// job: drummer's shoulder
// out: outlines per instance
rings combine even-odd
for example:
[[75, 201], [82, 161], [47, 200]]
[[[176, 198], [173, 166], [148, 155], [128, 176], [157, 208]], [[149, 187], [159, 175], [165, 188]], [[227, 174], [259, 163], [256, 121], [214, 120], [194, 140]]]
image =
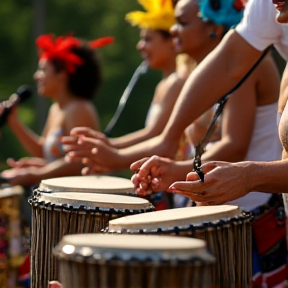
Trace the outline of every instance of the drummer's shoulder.
[[182, 89], [183, 86], [187, 78], [187, 77], [176, 72], [173, 73], [168, 76], [166, 83], [167, 88], [174, 89], [172, 88], [178, 89]]

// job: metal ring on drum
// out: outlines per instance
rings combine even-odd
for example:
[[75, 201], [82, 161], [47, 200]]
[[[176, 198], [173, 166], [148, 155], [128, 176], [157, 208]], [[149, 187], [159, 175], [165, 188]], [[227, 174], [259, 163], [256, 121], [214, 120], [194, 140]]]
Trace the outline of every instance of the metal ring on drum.
[[206, 206], [179, 208], [153, 212], [143, 215], [132, 215], [109, 221], [108, 233], [134, 234], [165, 235], [182, 236], [196, 238], [206, 240], [208, 248], [216, 258], [216, 264], [213, 278], [213, 282], [217, 287], [228, 288], [247, 288], [252, 281], [252, 214], [242, 212], [237, 206], [229, 205], [221, 205], [217, 206]]
[[109, 220], [121, 217], [127, 215], [154, 211], [152, 204], [146, 200], [141, 198], [119, 195], [92, 193], [61, 192], [49, 193], [42, 193], [35, 191], [34, 196], [29, 199], [29, 202], [32, 207], [32, 226], [31, 249], [31, 288], [46, 288], [48, 280], [58, 280], [58, 269], [55, 257], [52, 254], [52, 249], [61, 239], [65, 234], [92, 233], [98, 233], [108, 225]]
[[64, 236], [60, 243], [55, 247], [54, 252], [59, 262], [60, 274], [60, 281], [64, 288], [175, 288], [217, 288], [212, 284], [211, 273], [215, 260], [213, 256], [207, 252], [205, 241], [197, 239], [179, 238], [164, 236], [130, 235], [86, 234]]

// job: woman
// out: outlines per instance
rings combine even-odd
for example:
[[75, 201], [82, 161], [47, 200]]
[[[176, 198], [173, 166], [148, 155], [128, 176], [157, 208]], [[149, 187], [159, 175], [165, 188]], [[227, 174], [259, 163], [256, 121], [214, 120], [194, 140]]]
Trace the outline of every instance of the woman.
[[[276, 117], [277, 113], [277, 104], [279, 89], [279, 75], [269, 54], [259, 65], [253, 73], [231, 97], [225, 106], [222, 117], [222, 124], [221, 139], [208, 145], [202, 157], [202, 161], [215, 160], [234, 162], [246, 160], [265, 161], [271, 161], [280, 159], [281, 149], [277, 133]], [[287, 277], [285, 231], [283, 219], [284, 212], [281, 199], [268, 193], [253, 192], [235, 201], [228, 203], [238, 205], [244, 210], [252, 212], [255, 216], [256, 221], [253, 226], [253, 287], [273, 287], [285, 282]], [[209, 1], [202, 1], [199, 5], [193, 0], [182, 0], [177, 3], [176, 14], [177, 24], [171, 28], [178, 50], [188, 50], [199, 63], [219, 42], [225, 30], [224, 24], [227, 19], [224, 13], [215, 18], [218, 11], [209, 6]], [[148, 179], [141, 184], [142, 178], [135, 176], [133, 180], [139, 192], [145, 194], [150, 191], [166, 190], [190, 196], [184, 192], [169, 186], [176, 180], [185, 180], [187, 174], [192, 170], [193, 161], [181, 162], [176, 162], [166, 158], [155, 157], [145, 163], [145, 159], [133, 164], [133, 170], [139, 167], [155, 177], [147, 188]], [[231, 15], [236, 12], [240, 1], [236, 1], [231, 8]], [[266, 234], [273, 235], [273, 240], [269, 243], [264, 240]], [[229, 4], [221, 2], [228, 9], [225, 13], [229, 12]], [[200, 10], [201, 18], [197, 17]], [[192, 34], [195, 40], [191, 42]]]
[[36, 44], [39, 51], [39, 65], [37, 70], [34, 75], [34, 78], [37, 83], [38, 94], [45, 97], [49, 97], [54, 102], [51, 106], [43, 133], [41, 136], [36, 135], [17, 118], [17, 109], [13, 108], [12, 113], [9, 114], [7, 121], [10, 128], [32, 158], [25, 158], [15, 161], [12, 159], [8, 159], [8, 164], [13, 168], [2, 172], [1, 176], [7, 178], [10, 184], [15, 185], [31, 186], [37, 184], [43, 179], [71, 175], [79, 175], [83, 166], [78, 163], [73, 163], [67, 164], [64, 160], [64, 151], [59, 138], [64, 135], [69, 135], [71, 129], [78, 126], [87, 126], [99, 131], [99, 122], [98, 115], [91, 101], [101, 82], [101, 78], [100, 63], [94, 52], [95, 48], [105, 45], [111, 42], [113, 38], [103, 38], [89, 43], [85, 41], [79, 40], [71, 36], [54, 38], [50, 35], [42, 35], [37, 39]]
[[[148, 10], [145, 12], [132, 12], [127, 14], [126, 19], [131, 24], [140, 28], [140, 39], [136, 47], [144, 60], [150, 68], [160, 70], [163, 76], [162, 80], [157, 85], [153, 99], [147, 115], [145, 126], [143, 129], [125, 135], [117, 138], [107, 138], [104, 134], [85, 127], [76, 128], [72, 130], [71, 135], [76, 136], [84, 135], [98, 139], [102, 139], [109, 147], [118, 149], [128, 147], [158, 135], [162, 132], [168, 120], [175, 103], [187, 76], [182, 73], [176, 72], [176, 54], [169, 30], [175, 22], [173, 6], [170, 0], [162, 1], [158, 0], [153, 3], [150, 1], [141, 1], [141, 4]], [[160, 209], [167, 208], [168, 203], [162, 201], [160, 194], [158, 194], [152, 202], [156, 205], [156, 209]], [[188, 149], [189, 144], [182, 140], [182, 150]], [[70, 141], [63, 137], [64, 144], [77, 144]], [[109, 167], [108, 171], [115, 170], [113, 167]], [[94, 172], [103, 172], [95, 169]]]

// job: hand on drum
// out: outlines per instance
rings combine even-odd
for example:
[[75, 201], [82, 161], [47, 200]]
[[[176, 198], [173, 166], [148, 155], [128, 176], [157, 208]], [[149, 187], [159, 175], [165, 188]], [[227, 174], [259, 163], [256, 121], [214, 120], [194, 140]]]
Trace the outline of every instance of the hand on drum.
[[179, 162], [174, 161], [170, 159], [157, 156], [154, 156], [150, 158], [145, 158], [133, 163], [130, 167], [132, 171], [138, 171], [131, 179], [135, 187], [135, 190], [138, 195], [144, 196], [152, 192], [166, 191], [172, 183], [178, 180], [185, 179], [186, 175], [191, 167], [191, 163], [188, 167], [188, 171], [186, 167]]
[[64, 148], [66, 153], [65, 160], [68, 162], [81, 162], [87, 167], [83, 169], [83, 174], [107, 173], [108, 172], [117, 170], [117, 165], [121, 160], [115, 148], [111, 147], [101, 140], [88, 137], [83, 135], [76, 137], [72, 136], [62, 137], [61, 142], [65, 145]]
[[197, 202], [205, 203], [205, 205], [219, 205], [239, 198], [245, 195], [252, 190], [248, 188], [250, 183], [247, 180], [247, 172], [245, 168], [245, 162], [235, 163], [231, 163], [218, 161], [214, 161], [203, 164], [201, 168], [205, 175], [204, 179], [204, 183], [200, 181], [198, 175], [194, 172], [189, 173], [187, 176], [186, 181], [173, 183], [168, 190], [170, 192], [182, 194]]
[[2, 177], [7, 179], [9, 183], [9, 184], [13, 185], [32, 186], [38, 184], [40, 181], [38, 170], [40, 170], [36, 167], [26, 167], [24, 168], [14, 168], [6, 170], [4, 170], [1, 174]]
[[44, 158], [32, 157], [25, 157], [18, 160], [14, 160], [13, 158], [9, 158], [7, 159], [7, 163], [10, 167], [15, 168], [34, 167], [42, 167], [46, 165], [47, 163], [47, 162]]

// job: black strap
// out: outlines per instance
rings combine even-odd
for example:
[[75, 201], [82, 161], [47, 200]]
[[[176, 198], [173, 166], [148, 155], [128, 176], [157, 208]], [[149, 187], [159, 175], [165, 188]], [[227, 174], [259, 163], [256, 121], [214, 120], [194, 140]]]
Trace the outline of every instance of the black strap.
[[148, 65], [146, 61], [143, 61], [136, 70], [133, 75], [129, 83], [120, 99], [117, 109], [104, 131], [104, 134], [109, 137], [112, 133], [112, 131], [120, 116], [125, 106], [133, 88], [141, 75], [146, 73], [148, 69]]
[[265, 56], [266, 56], [270, 49], [270, 47], [268, 47], [263, 53], [256, 63], [253, 66], [238, 83], [236, 86], [235, 86], [217, 102], [217, 106], [214, 114], [210, 124], [205, 135], [195, 148], [195, 154], [193, 166], [194, 166], [194, 170], [198, 175], [201, 181], [204, 182], [204, 174], [202, 170], [201, 169], [201, 157], [205, 150], [204, 150], [206, 145], [207, 145], [211, 138], [215, 130], [216, 126], [216, 122], [219, 116], [222, 112], [225, 105], [231, 94], [235, 92], [246, 80], [256, 68]]

